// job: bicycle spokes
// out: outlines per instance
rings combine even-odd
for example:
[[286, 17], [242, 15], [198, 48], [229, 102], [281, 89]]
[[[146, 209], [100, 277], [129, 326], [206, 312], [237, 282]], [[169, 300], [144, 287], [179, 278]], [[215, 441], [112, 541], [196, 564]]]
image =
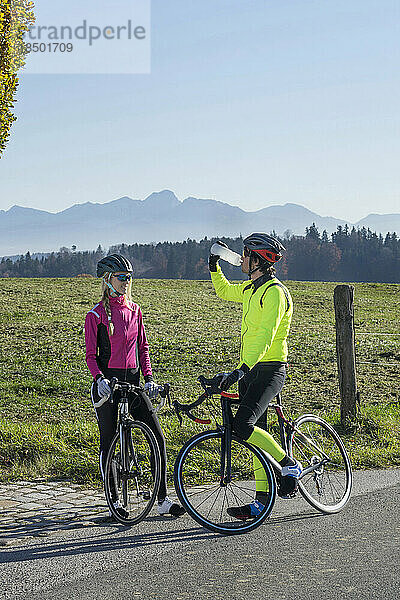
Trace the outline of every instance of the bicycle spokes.
[[[225, 459], [225, 472], [221, 477], [221, 449], [225, 450], [225, 440], [221, 431], [208, 431], [194, 437], [184, 446], [177, 459], [174, 476], [177, 493], [188, 512], [201, 524], [214, 531], [231, 534], [250, 530], [263, 521], [272, 509], [276, 489], [271, 467], [259, 450], [233, 437], [230, 445], [231, 451]], [[230, 514], [230, 508], [253, 503], [259, 484], [265, 492], [266, 504], [261, 513], [247, 522], [239, 520]], [[256, 481], [254, 457], [259, 459], [257, 470], [259, 476]]]
[[[107, 459], [106, 468], [107, 475], [105, 488], [107, 501], [111, 511], [117, 519], [126, 524], [135, 524], [145, 517], [151, 509], [156, 499], [160, 481], [160, 460], [158, 446], [155, 438], [148, 426], [140, 422], [132, 422], [128, 428], [124, 428], [122, 435], [117, 434], [114, 439]], [[121, 517], [115, 504], [118, 500], [129, 516]]]
[[289, 439], [289, 448], [291, 455], [303, 464], [303, 470], [299, 483], [300, 492], [309, 503], [322, 512], [336, 512], [342, 508], [349, 498], [352, 482], [351, 467], [350, 462], [342, 442], [333, 427], [318, 417], [311, 415], [299, 418]]

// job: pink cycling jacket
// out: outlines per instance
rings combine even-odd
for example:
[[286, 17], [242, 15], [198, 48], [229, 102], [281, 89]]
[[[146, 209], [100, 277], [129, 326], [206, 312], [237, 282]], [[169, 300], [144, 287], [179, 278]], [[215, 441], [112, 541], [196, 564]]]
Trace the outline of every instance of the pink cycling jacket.
[[114, 326], [114, 335], [109, 334], [109, 321], [102, 302], [94, 306], [86, 315], [85, 324], [86, 362], [93, 377], [104, 374], [105, 369], [141, 369], [144, 376], [151, 376], [152, 372], [149, 354], [149, 348], [143, 323], [142, 314], [138, 305], [128, 300], [124, 296], [110, 297], [111, 319]]

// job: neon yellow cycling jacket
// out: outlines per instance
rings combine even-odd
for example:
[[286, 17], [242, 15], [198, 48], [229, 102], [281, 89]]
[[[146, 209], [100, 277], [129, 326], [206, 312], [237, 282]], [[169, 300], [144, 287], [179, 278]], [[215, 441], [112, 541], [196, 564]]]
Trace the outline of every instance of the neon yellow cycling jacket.
[[238, 284], [231, 284], [224, 276], [219, 265], [217, 265], [217, 271], [209, 273], [217, 295], [223, 299], [230, 301], [243, 302], [243, 310], [241, 330], [240, 366], [244, 363], [251, 369], [257, 362], [270, 362], [275, 361], [286, 362], [288, 353], [286, 340], [290, 329], [293, 311], [293, 303], [289, 291], [276, 277], [270, 278], [263, 276], [253, 282], [248, 280]]

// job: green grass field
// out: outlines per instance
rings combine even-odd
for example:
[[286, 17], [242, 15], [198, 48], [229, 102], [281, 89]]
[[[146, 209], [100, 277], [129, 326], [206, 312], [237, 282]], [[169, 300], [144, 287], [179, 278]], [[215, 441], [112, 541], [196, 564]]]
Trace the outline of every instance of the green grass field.
[[[0, 317], [1, 339], [0, 374], [0, 479], [4, 481], [32, 477], [67, 478], [75, 482], [98, 483], [98, 431], [89, 395], [91, 378], [85, 364], [83, 325], [85, 314], [99, 299], [99, 282], [94, 279], [77, 278], [73, 279], [0, 279]], [[283, 397], [289, 413], [293, 416], [305, 411], [316, 412], [335, 424], [343, 435], [355, 467], [400, 466], [400, 285], [378, 284], [355, 284], [355, 295], [358, 384], [361, 396], [359, 420], [345, 431], [339, 426], [339, 398], [336, 363], [333, 300], [334, 283], [288, 282], [296, 306], [290, 339], [290, 378], [285, 385]], [[133, 287], [133, 297], [141, 306], [145, 321], [154, 373], [158, 382], [171, 382], [174, 397], [184, 402], [192, 401], [200, 392], [196, 379], [199, 374], [211, 375], [236, 366], [239, 352], [241, 305], [218, 300], [208, 281], [136, 280]], [[161, 419], [167, 439], [170, 467], [182, 443], [200, 427], [186, 420], [182, 429], [171, 409], [164, 409]]]

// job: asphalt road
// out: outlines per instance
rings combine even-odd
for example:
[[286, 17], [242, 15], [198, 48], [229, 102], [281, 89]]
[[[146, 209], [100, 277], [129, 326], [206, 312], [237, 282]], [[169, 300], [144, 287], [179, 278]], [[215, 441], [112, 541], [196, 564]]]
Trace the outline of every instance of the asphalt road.
[[293, 598], [305, 599], [399, 599], [400, 587], [400, 470], [379, 472], [356, 473], [354, 493], [346, 509], [337, 515], [323, 516], [311, 509], [300, 497], [289, 501], [278, 501], [271, 518], [261, 527], [247, 535], [224, 537], [205, 531], [187, 516], [179, 519], [153, 517], [133, 529], [106, 524], [55, 533], [47, 538], [36, 538], [16, 547], [6, 548], [0, 555], [0, 598], [7, 600], [71, 600], [104, 600], [122, 598], [160, 600], [219, 599], [285, 600]]

